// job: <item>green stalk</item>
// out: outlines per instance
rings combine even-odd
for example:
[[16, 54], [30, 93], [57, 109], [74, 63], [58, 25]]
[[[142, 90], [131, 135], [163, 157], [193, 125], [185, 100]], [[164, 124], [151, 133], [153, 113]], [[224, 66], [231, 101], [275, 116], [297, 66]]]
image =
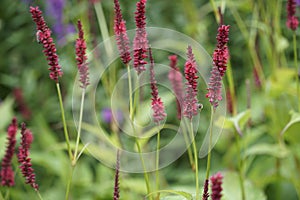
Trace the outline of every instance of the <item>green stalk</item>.
[[294, 31], [293, 37], [293, 41], [294, 57], [294, 63], [296, 71], [296, 86], [297, 94], [296, 92], [297, 96], [297, 102], [298, 112], [300, 112], [300, 105], [299, 101], [300, 103], [299, 88], [299, 82], [298, 71], [299, 73], [297, 58], [297, 45], [296, 32]]
[[75, 165], [73, 166], [71, 166], [71, 170], [70, 174], [71, 172], [70, 177], [68, 181], [67, 186], [66, 192], [65, 199], [65, 200], [69, 200], [69, 197], [71, 185], [73, 177]]
[[240, 185], [242, 196], [242, 200], [245, 200], [246, 199], [245, 194], [244, 180], [243, 167], [244, 164], [243, 159], [240, 153], [241, 151], [240, 140], [239, 135], [236, 131], [235, 136], [236, 134], [237, 149], [238, 154], [239, 152], [239, 160], [238, 169], [239, 175]]
[[209, 139], [208, 154], [207, 163], [206, 176], [206, 180], [210, 179], [209, 178], [210, 169], [211, 163], [211, 154], [212, 138], [212, 134], [213, 124], [214, 116], [215, 108], [214, 110], [213, 106], [211, 106], [211, 111], [212, 109], [210, 123]]
[[[148, 194], [152, 193], [151, 192], [149, 179], [148, 174], [146, 171], [145, 163], [143, 157], [142, 158], [142, 153], [141, 149], [140, 144], [137, 137], [136, 136], [136, 132], [134, 126], [133, 119], [134, 121], [134, 111], [132, 95], [132, 88], [131, 75], [129, 65], [127, 65], [128, 80], [129, 90], [129, 112], [130, 120], [133, 131], [135, 138], [135, 142], [137, 146], [139, 155], [142, 163], [142, 166], [144, 170], [144, 178], [146, 183], [147, 193]], [[152, 196], [150, 196], [150, 200], [152, 200]]]
[[37, 189], [36, 191], [37, 195], [40, 200], [44, 200], [43, 199], [39, 191]]
[[220, 15], [219, 17], [217, 6], [216, 8], [215, 1], [214, 0], [210, 0], [210, 3], [214, 12], [215, 18], [218, 23], [220, 22]]
[[82, 119], [83, 113], [84, 102], [85, 92], [85, 88], [83, 88], [82, 91], [82, 95], [80, 107], [79, 121], [78, 126], [77, 138], [76, 141], [75, 150], [72, 162], [72, 166], [75, 166], [78, 159], [77, 156], [79, 144], [79, 142], [81, 134]]
[[4, 198], [1, 191], [0, 192], [0, 200], [4, 200]]
[[195, 167], [195, 166], [193, 157], [191, 148], [189, 144], [189, 140], [186, 130], [183, 128], [184, 129], [182, 134], [183, 134], [186, 145], [187, 146], [188, 156], [190, 163], [191, 166], [194, 171]]
[[[159, 175], [159, 157], [160, 141], [160, 130], [158, 130], [157, 135], [157, 142], [156, 157], [156, 191], [160, 191], [159, 190], [160, 186], [159, 182], [160, 184]], [[156, 199], [159, 200], [160, 193], [158, 192], [157, 195]], [[159, 127], [159, 124], [158, 125]]]
[[66, 142], [68, 154], [71, 161], [72, 161], [72, 156], [73, 158], [70, 146], [69, 136], [67, 128], [67, 125], [65, 117], [65, 113], [63, 105], [62, 97], [59, 83], [57, 81], [56, 85], [59, 101], [61, 112], [62, 119], [64, 131], [64, 134]]
[[200, 200], [199, 182], [198, 167], [198, 155], [196, 146], [196, 142], [194, 133], [193, 128], [192, 120], [190, 120], [190, 129], [189, 131], [191, 136], [192, 142], [192, 146], [194, 154], [195, 170], [195, 174], [196, 190], [196, 200]]
[[228, 62], [226, 76], [228, 81], [230, 96], [231, 94], [231, 98], [233, 110], [233, 116], [235, 116], [237, 114], [236, 103], [235, 91], [234, 87], [234, 83], [232, 71], [231, 64], [232, 63]]

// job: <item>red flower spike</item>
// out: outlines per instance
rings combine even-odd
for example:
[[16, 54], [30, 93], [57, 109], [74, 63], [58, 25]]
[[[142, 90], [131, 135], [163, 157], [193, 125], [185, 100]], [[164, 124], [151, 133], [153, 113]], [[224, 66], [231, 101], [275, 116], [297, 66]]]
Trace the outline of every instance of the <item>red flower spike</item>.
[[78, 30], [78, 39], [76, 39], [76, 57], [78, 70], [80, 75], [80, 79], [81, 87], [85, 89], [89, 84], [89, 77], [87, 61], [86, 50], [86, 42], [84, 38], [84, 32], [82, 28], [82, 25], [80, 20], [79, 19], [77, 24]]
[[118, 0], [114, 0], [114, 10], [115, 14], [114, 25], [114, 31], [116, 38], [117, 45], [122, 62], [126, 65], [131, 61], [130, 48], [129, 46], [130, 44], [128, 36], [127, 37], [126, 23], [123, 19], [122, 13], [121, 12], [120, 5]]
[[217, 40], [217, 46], [213, 54], [213, 64], [217, 66], [221, 76], [223, 77], [226, 71], [228, 58], [229, 56], [227, 44], [229, 40], [228, 36], [229, 34], [229, 30], [230, 26], [222, 25], [220, 25], [218, 29], [218, 33], [216, 38]]
[[157, 83], [155, 79], [154, 66], [154, 61], [151, 48], [149, 48], [150, 67], [150, 80], [151, 88], [152, 102], [151, 106], [152, 106], [154, 122], [157, 123], [163, 121], [166, 116], [166, 115], [163, 103], [161, 100], [161, 99], [158, 94], [158, 92]]
[[221, 200], [222, 194], [221, 195], [222, 189], [222, 181], [223, 177], [221, 173], [219, 171], [218, 173], [210, 177], [212, 193], [211, 196], [212, 200]]
[[42, 11], [40, 11], [38, 7], [30, 7], [30, 11], [32, 16], [33, 21], [36, 23], [37, 28], [37, 32], [36, 34], [38, 42], [42, 44], [44, 49], [43, 51], [45, 55], [47, 58], [50, 72], [49, 75], [50, 79], [55, 80], [53, 81], [58, 82], [58, 78], [62, 76], [63, 74], [61, 67], [58, 63], [58, 56], [56, 52], [56, 48], [52, 38], [51, 35], [51, 31], [47, 25], [42, 15]]
[[184, 116], [189, 117], [187, 118], [192, 119], [193, 116], [197, 115], [198, 111], [197, 88], [197, 79], [200, 78], [196, 75], [198, 72], [197, 67], [192, 50], [192, 49], [189, 45], [187, 55], [188, 58], [185, 64], [185, 77], [187, 81], [186, 84], [186, 92], [183, 104], [184, 106]]
[[30, 146], [33, 140], [33, 136], [30, 130], [28, 129], [26, 129], [26, 127], [25, 123], [22, 123], [21, 128], [21, 146], [19, 147], [18, 158], [18, 163], [19, 161], [21, 171], [25, 179], [26, 184], [30, 184], [35, 190], [38, 190], [38, 185], [35, 181], [35, 176], [34, 171], [32, 167], [31, 159], [29, 156], [30, 153], [29, 152]]
[[181, 106], [183, 99], [183, 92], [182, 75], [178, 67], [177, 66], [177, 56], [175, 55], [171, 55], [170, 57], [169, 55], [170, 65], [171, 68], [168, 75], [168, 77], [174, 91], [176, 97], [177, 111], [177, 116], [180, 121], [181, 117]]
[[119, 200], [120, 198], [120, 193], [119, 182], [119, 178], [120, 162], [120, 153], [118, 149], [117, 154], [116, 167], [115, 174], [115, 178], [114, 191], [114, 195], [113, 200]]
[[209, 185], [209, 181], [207, 178], [204, 183], [203, 191], [202, 200], [208, 200], [209, 195], [208, 190]]
[[218, 69], [217, 66], [213, 66], [212, 71], [211, 69], [211, 74], [210, 81], [208, 84], [209, 88], [207, 89], [208, 91], [207, 95], [206, 93], [206, 98], [210, 99], [209, 100], [209, 101], [214, 108], [217, 108], [219, 104], [218, 102], [222, 100], [222, 78]]
[[134, 67], [139, 75], [142, 72], [146, 70], [144, 65], [148, 63], [144, 59], [148, 57], [147, 55], [148, 47], [149, 49], [148, 42], [146, 28], [146, 21], [145, 12], [146, 0], [140, 0], [136, 5], [135, 19], [136, 27], [136, 32], [133, 43], [134, 53]]
[[5, 154], [1, 164], [1, 173], [0, 171], [1, 184], [2, 186], [6, 186], [10, 187], [14, 185], [15, 184], [14, 179], [14, 173], [12, 169], [12, 160], [15, 150], [16, 139], [16, 135], [18, 128], [17, 122], [16, 118], [13, 118], [11, 123], [8, 128], [7, 133], [7, 144]]
[[287, 5], [287, 17], [286, 26], [292, 30], [295, 31], [297, 28], [299, 24], [299, 20], [298, 19], [296, 15], [295, 17], [296, 11], [296, 1], [294, 0], [288, 0]]

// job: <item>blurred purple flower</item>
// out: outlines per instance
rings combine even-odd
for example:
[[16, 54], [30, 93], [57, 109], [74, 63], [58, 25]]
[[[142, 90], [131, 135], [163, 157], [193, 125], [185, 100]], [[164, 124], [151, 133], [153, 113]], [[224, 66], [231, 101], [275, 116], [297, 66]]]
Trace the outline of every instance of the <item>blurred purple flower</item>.
[[300, 0], [296, 0], [296, 3], [299, 7], [300, 5]]
[[59, 46], [60, 45], [64, 45], [66, 42], [66, 35], [71, 33], [75, 33], [75, 27], [71, 24], [65, 24], [64, 22], [64, 18], [63, 14], [66, 2], [64, 1], [66, 0], [47, 0], [46, 3], [46, 14], [53, 19], [54, 22], [53, 29], [54, 34], [57, 36]]
[[108, 108], [103, 108], [101, 112], [101, 116], [103, 121], [108, 124], [114, 121], [117, 121], [118, 123], [122, 123], [123, 120], [123, 116], [121, 111], [119, 110], [117, 110], [113, 112], [112, 109]]

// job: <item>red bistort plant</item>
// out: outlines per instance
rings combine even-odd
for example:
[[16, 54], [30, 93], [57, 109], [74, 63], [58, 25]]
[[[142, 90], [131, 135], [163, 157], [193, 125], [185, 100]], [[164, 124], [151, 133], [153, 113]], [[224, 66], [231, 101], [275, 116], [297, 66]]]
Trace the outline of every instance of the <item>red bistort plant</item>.
[[16, 118], [13, 118], [11, 123], [8, 128], [7, 133], [7, 145], [5, 154], [1, 164], [1, 173], [0, 171], [1, 184], [2, 186], [6, 186], [10, 187], [14, 185], [15, 184], [14, 179], [14, 173], [12, 167], [12, 159], [15, 152], [16, 139], [16, 135], [18, 128], [17, 122]]

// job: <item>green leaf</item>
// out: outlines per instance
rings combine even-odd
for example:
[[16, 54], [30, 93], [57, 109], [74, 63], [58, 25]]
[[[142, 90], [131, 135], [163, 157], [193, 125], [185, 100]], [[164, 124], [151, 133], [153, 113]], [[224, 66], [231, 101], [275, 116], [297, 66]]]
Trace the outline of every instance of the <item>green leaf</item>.
[[300, 122], [300, 113], [298, 113], [294, 111], [290, 111], [291, 118], [290, 120], [281, 132], [281, 136], [282, 135], [293, 125]]
[[[224, 173], [223, 185], [223, 190], [222, 194], [223, 194], [222, 200], [240, 200], [242, 199], [240, 182], [238, 174], [235, 172], [228, 172]], [[245, 199], [250, 200], [266, 200], [266, 197], [262, 189], [255, 187], [250, 181], [246, 180], [243, 184], [244, 184], [245, 194]]]
[[290, 154], [289, 150], [284, 147], [284, 146], [276, 144], [271, 144], [263, 143], [261, 144], [257, 144], [252, 146], [246, 150], [245, 155], [245, 156], [256, 155], [269, 155], [280, 158], [283, 158], [289, 155]]
[[[158, 190], [160, 191], [156, 191], [151, 193], [146, 196], [146, 198], [154, 194], [161, 193], [165, 193], [178, 195], [183, 197], [188, 200], [192, 200], [193, 199], [192, 195], [186, 192], [174, 190]], [[182, 198], [180, 198], [177, 196], [166, 196], [161, 199], [163, 200], [171, 199], [176, 200], [174, 199], [182, 200]]]
[[14, 102], [12, 98], [7, 98], [1, 103], [0, 104], [0, 114], [1, 112], [0, 119], [0, 130], [2, 130], [6, 128], [6, 127], [10, 122], [13, 116], [13, 104]]

